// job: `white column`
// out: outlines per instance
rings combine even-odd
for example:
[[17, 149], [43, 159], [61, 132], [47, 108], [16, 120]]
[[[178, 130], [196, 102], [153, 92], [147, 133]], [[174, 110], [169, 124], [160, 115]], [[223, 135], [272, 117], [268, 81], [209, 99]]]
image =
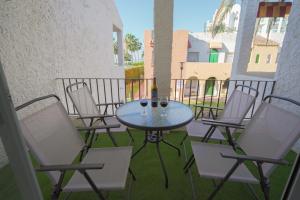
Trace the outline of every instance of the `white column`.
[[33, 170], [30, 158], [26, 150], [25, 145], [21, 136], [21, 131], [13, 104], [8, 89], [7, 83], [2, 66], [0, 61], [0, 118], [0, 135], [6, 152], [10, 162], [10, 166], [12, 169], [18, 188], [21, 193], [22, 199], [27, 199], [38, 200], [42, 199], [42, 197], [37, 181], [35, 177], [35, 173]]
[[118, 64], [119, 66], [123, 66], [124, 64], [124, 56], [123, 41], [123, 33], [122, 31], [118, 31], [117, 33], [117, 37], [118, 51]]
[[231, 76], [232, 79], [236, 79], [238, 75], [241, 75], [247, 71], [247, 64], [248, 66], [251, 51], [252, 39], [253, 39], [256, 21], [256, 18], [259, 4], [259, 0], [242, 0], [240, 16], [239, 25], [236, 41], [234, 56], [234, 60], [233, 60]]
[[[292, 9], [290, 15], [288, 19], [288, 23], [282, 48], [278, 59], [278, 63], [276, 75], [276, 84], [274, 92], [278, 95], [294, 99], [297, 101], [300, 101], [300, 70], [299, 66], [300, 50], [299, 45], [300, 47], [300, 37], [299, 39], [300, 31], [300, 0], [294, 0], [293, 2]], [[282, 105], [292, 111], [296, 112], [300, 112], [300, 109], [295, 109], [295, 107], [289, 104]], [[299, 152], [300, 150], [300, 143], [299, 145]]]
[[159, 96], [169, 96], [170, 92], [171, 76], [171, 69], [172, 51], [173, 29], [173, 4], [174, 4], [173, 0], [155, 0], [154, 3], [154, 75], [157, 79], [158, 87], [158, 92]]

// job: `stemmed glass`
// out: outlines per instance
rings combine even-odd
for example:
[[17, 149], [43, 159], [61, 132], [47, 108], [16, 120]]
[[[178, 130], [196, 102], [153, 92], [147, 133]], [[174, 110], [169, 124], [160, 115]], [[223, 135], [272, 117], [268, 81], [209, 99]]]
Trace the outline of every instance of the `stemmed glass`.
[[148, 101], [146, 97], [142, 97], [144, 98], [140, 99], [140, 105], [144, 108], [141, 114], [142, 116], [146, 116], [147, 115], [146, 108], [147, 104], [148, 106]]
[[161, 116], [164, 117], [168, 116], [167, 115], [166, 110], [167, 105], [168, 107], [168, 97], [162, 97], [160, 100], [160, 104], [163, 109], [162, 110]]

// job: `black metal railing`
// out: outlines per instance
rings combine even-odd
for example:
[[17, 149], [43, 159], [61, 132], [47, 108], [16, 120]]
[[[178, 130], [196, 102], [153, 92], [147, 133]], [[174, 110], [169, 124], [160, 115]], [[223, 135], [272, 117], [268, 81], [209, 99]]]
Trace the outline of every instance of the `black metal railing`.
[[[252, 87], [258, 90], [259, 94], [255, 103], [250, 110], [246, 117], [251, 118], [252, 116], [264, 97], [273, 93], [276, 81], [250, 80], [221, 80], [179, 79], [171, 79], [171, 91], [169, 95], [171, 101], [172, 100], [179, 101], [190, 106], [197, 104], [199, 104], [216, 107], [212, 112], [217, 116], [224, 106], [236, 85], [243, 85]], [[150, 98], [151, 94], [152, 79], [135, 79], [113, 78], [57, 78], [57, 91], [65, 107], [70, 115], [75, 115], [77, 114], [76, 110], [66, 92], [66, 87], [70, 84], [83, 81], [86, 82], [97, 104], [102, 104], [120, 102], [126, 102], [140, 99], [140, 98], [145, 97]], [[115, 109], [112, 105], [109, 110], [110, 114], [115, 114]], [[249, 93], [252, 92], [247, 88], [243, 86], [242, 90]]]

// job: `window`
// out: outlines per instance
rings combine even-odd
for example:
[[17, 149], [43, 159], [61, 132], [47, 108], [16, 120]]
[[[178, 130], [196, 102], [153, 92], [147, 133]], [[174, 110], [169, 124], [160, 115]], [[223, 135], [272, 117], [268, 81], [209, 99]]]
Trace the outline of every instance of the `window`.
[[218, 63], [218, 50], [216, 49], [212, 49], [210, 50], [209, 61], [211, 63]]
[[267, 56], [266, 63], [269, 64], [270, 64], [271, 60], [271, 54], [268, 54]]
[[261, 55], [257, 54], [255, 59], [255, 63], [258, 64], [259, 62], [260, 56]]
[[188, 62], [199, 62], [199, 52], [188, 52]]

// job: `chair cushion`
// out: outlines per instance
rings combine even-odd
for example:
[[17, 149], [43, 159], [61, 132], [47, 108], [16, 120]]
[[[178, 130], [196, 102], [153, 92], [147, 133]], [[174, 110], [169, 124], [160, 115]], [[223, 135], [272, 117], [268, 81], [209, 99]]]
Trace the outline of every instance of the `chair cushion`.
[[[87, 155], [83, 159], [82, 163], [104, 163], [104, 168], [97, 170], [89, 170], [87, 171], [90, 176], [96, 185], [100, 189], [111, 190], [115, 190], [124, 189], [126, 185], [126, 181], [132, 152], [132, 147], [113, 147], [111, 148], [100, 148], [90, 149]], [[76, 171], [67, 184], [63, 189], [63, 190], [67, 192], [82, 191], [89, 191], [93, 190], [85, 178], [80, 172]]]
[[[206, 125], [202, 123], [201, 124], [201, 120], [192, 120], [187, 126], [186, 124], [186, 129], [188, 133], [189, 136], [192, 137], [199, 138], [199, 137], [203, 138], [209, 129], [210, 127], [210, 125]], [[210, 139], [225, 140], [225, 138], [221, 132], [218, 128], [216, 128]]]
[[[109, 130], [112, 132], [126, 132], [127, 126], [124, 125], [120, 123], [116, 117], [107, 117], [106, 116], [105, 121], [108, 125], [115, 124], [120, 124], [120, 127], [118, 128], [113, 128]], [[97, 133], [102, 133], [106, 132], [106, 129], [100, 129], [95, 132]], [[99, 121], [98, 120], [99, 124], [97, 125], [103, 125], [103, 122]]]
[[[209, 178], [220, 179], [224, 178], [235, 163], [237, 161], [234, 159], [223, 158], [219, 153], [230, 154], [237, 154], [233, 151], [232, 147], [228, 145], [212, 144], [197, 142], [192, 141], [192, 149], [194, 154], [197, 167], [199, 175], [205, 177]], [[241, 164], [230, 177], [229, 180], [240, 182], [251, 183], [259, 183], [257, 179], [255, 178], [244, 164]]]

